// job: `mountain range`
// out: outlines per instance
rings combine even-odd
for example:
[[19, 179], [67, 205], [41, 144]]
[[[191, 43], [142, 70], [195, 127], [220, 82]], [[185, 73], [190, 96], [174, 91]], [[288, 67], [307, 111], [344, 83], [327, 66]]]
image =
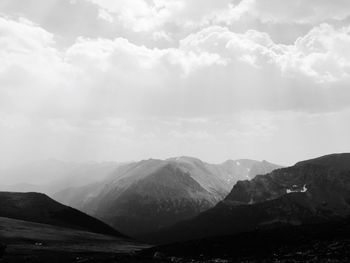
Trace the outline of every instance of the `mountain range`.
[[155, 232], [162, 228], [170, 226], [178, 222], [195, 216], [213, 207], [227, 195], [238, 180], [252, 179], [258, 174], [263, 174], [281, 167], [266, 161], [258, 161], [245, 159], [239, 160], [230, 160], [220, 164], [209, 164], [195, 158], [183, 156], [162, 160], [152, 159], [121, 165], [109, 176], [104, 180], [81, 187], [69, 188], [54, 195], [55, 199], [65, 204], [72, 206], [100, 219], [113, 227], [130, 236], [137, 237], [151, 232]]
[[[0, 192], [0, 238], [11, 246], [8, 253], [15, 253], [20, 263], [28, 257], [16, 252], [17, 247], [26, 247], [26, 253], [38, 253], [47, 261], [54, 251], [61, 254], [57, 258], [61, 263], [63, 255], [71, 258], [67, 262], [76, 262], [82, 251], [95, 251], [92, 257], [84, 255], [86, 262], [94, 262], [99, 258], [104, 262], [113, 262], [117, 259], [122, 262], [241, 262], [253, 261], [280, 262], [298, 260], [302, 262], [328, 262], [333, 259], [337, 262], [348, 262], [350, 243], [350, 153], [333, 154], [299, 162], [292, 166], [284, 168], [264, 161], [242, 160], [232, 160], [219, 164], [209, 164], [193, 157], [179, 157], [162, 160], [152, 159], [119, 165], [102, 180], [82, 186], [68, 188], [56, 194], [55, 198], [80, 208], [83, 212], [62, 204], [41, 193]], [[148, 246], [133, 241], [123, 234], [128, 234], [148, 244], [158, 245], [139, 252], [135, 252]], [[113, 251], [120, 251], [111, 257]]]
[[212, 208], [191, 219], [179, 223], [144, 237], [146, 241], [157, 243], [169, 243], [217, 236], [230, 235], [262, 229], [274, 228], [284, 226], [294, 226], [321, 223], [348, 217], [350, 213], [350, 153], [334, 154], [300, 162], [291, 167], [278, 169], [264, 175], [258, 175], [253, 180], [238, 181], [225, 199]]

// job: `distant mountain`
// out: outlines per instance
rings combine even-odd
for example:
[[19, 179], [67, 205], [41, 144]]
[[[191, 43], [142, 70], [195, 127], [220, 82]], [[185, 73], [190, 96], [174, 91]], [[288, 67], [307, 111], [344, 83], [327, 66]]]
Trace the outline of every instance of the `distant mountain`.
[[27, 193], [5, 192], [0, 192], [0, 217], [4, 217], [39, 223], [47, 224], [51, 225], [80, 230], [122, 237], [123, 235], [104, 223], [75, 209], [68, 207], [57, 202], [45, 195], [40, 193]]
[[291, 167], [279, 169], [265, 175], [259, 175], [250, 181], [239, 181], [233, 188], [230, 194], [221, 202], [214, 207], [192, 219], [179, 223], [174, 226], [164, 229], [153, 235], [148, 235], [145, 240], [161, 243], [174, 242], [213, 236], [228, 235], [265, 228], [272, 228], [287, 225], [300, 225], [312, 223], [320, 223], [339, 218], [350, 216], [350, 154], [335, 154], [301, 162]]
[[151, 159], [124, 165], [117, 168], [114, 173], [105, 180], [83, 187], [67, 189], [55, 195], [55, 199], [95, 216], [115, 227], [124, 233], [134, 237], [169, 226], [179, 221], [190, 218], [214, 206], [226, 196], [238, 180], [252, 178], [258, 173], [272, 170], [280, 167], [265, 161], [261, 162], [250, 160], [227, 161], [222, 164], [209, 164], [193, 157], [178, 157], [165, 160]]
[[252, 179], [257, 175], [265, 174], [282, 167], [282, 166], [276, 164], [270, 163], [264, 160], [263, 161], [259, 161], [247, 159], [240, 159], [236, 160], [228, 160], [221, 164], [214, 165], [209, 163], [208, 165], [213, 171], [226, 176], [227, 183], [229, 184], [229, 190], [231, 190], [233, 185], [238, 181], [244, 180], [248, 180]]
[[6, 170], [0, 170], [0, 176], [2, 180], [0, 187], [0, 191], [7, 191], [28, 192], [32, 191], [39, 192], [43, 192], [50, 195], [67, 188], [68, 187], [77, 187], [102, 180], [114, 171], [120, 164], [115, 162], [85, 162], [80, 163], [76, 162], [68, 162], [51, 159], [39, 161], [13, 167]]

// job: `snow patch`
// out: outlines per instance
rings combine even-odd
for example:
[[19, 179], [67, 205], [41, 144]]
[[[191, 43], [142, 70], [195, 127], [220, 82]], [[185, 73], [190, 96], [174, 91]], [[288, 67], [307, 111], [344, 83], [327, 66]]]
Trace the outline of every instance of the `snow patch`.
[[[306, 186], [306, 185], [305, 183], [302, 189], [286, 189], [286, 192], [287, 194], [295, 192], [306, 192], [308, 190]], [[297, 185], [293, 185], [293, 188], [299, 187]]]
[[306, 184], [304, 184], [303, 189], [302, 188], [301, 192], [306, 192], [307, 191]]

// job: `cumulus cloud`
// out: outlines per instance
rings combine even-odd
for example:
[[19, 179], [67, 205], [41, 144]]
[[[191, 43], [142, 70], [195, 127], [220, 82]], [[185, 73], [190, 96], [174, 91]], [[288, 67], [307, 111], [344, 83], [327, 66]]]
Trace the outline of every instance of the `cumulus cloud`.
[[[65, 93], [64, 87], [67, 87], [70, 80], [67, 76], [74, 73], [74, 69], [69, 65], [65, 63], [62, 54], [54, 46], [54, 36], [37, 25], [25, 19], [20, 19], [16, 21], [6, 18], [0, 16], [0, 58], [2, 62], [0, 66], [0, 83], [1, 87], [0, 92], [1, 96], [1, 100], [0, 108], [5, 111], [10, 111], [13, 109], [18, 112], [30, 112], [34, 110], [33, 104], [38, 111], [41, 105], [43, 106], [59, 98], [52, 98], [53, 93], [60, 94]], [[52, 104], [49, 108], [54, 107]]]
[[[179, 115], [186, 114], [201, 116], [250, 109], [274, 109], [311, 110], [324, 109], [325, 104], [331, 109], [348, 106], [346, 99], [340, 105], [337, 94], [345, 92], [344, 85], [350, 82], [349, 75], [350, 55], [346, 48], [350, 44], [349, 27], [336, 28], [325, 23], [314, 28], [307, 35], [299, 37], [293, 45], [276, 44], [267, 33], [251, 30], [241, 33], [235, 33], [224, 27], [215, 26], [206, 28], [188, 36], [181, 40], [177, 48], [157, 49], [134, 44], [124, 38], [104, 39], [78, 38], [75, 44], [60, 52], [55, 46], [55, 40], [53, 35], [27, 20], [14, 20], [1, 18], [0, 27], [3, 33], [0, 39], [2, 61], [0, 79], [3, 86], [2, 92], [9, 100], [1, 106], [18, 107], [28, 110], [31, 105], [37, 111], [38, 103], [50, 104], [47, 114], [93, 117], [106, 116], [117, 114]], [[26, 100], [20, 101], [21, 94], [26, 94]], [[292, 97], [296, 98], [301, 96], [303, 100], [293, 101]], [[316, 95], [310, 97], [310, 92]]]
[[[269, 32], [282, 41], [290, 41], [290, 37], [284, 34], [281, 30], [288, 30], [288, 33], [296, 37], [298, 33], [304, 33], [306, 27], [309, 31], [313, 26], [326, 22], [329, 23], [337, 21], [345, 21], [350, 15], [350, 7], [347, 0], [328, 1], [324, 0], [290, 1], [272, 0], [224, 0], [220, 1], [204, 0], [178, 0], [174, 1], [158, 0], [151, 1], [139, 0], [124, 1], [124, 0], [115, 1], [111, 0], [85, 0], [92, 2], [102, 10], [104, 15], [110, 21], [113, 16], [116, 25], [121, 24], [126, 28], [138, 32], [159, 32], [158, 35], [163, 34], [160, 32], [167, 32], [167, 36], [178, 39], [182, 39], [185, 35], [212, 25], [228, 26], [234, 28], [239, 31], [247, 30], [247, 26], [253, 29], [262, 29]], [[277, 29], [280, 34], [275, 34]]]
[[167, 26], [168, 23], [191, 28], [197, 28], [199, 23], [199, 25], [208, 23], [207, 20], [214, 16], [217, 11], [227, 8], [230, 2], [229, 0], [214, 2], [210, 0], [202, 0], [199, 4], [198, 0], [176, 0], [174, 1], [158, 0], [151, 1], [139, 0], [126, 1], [122, 0], [117, 1], [107, 0], [87, 0], [92, 2], [110, 14], [116, 17], [121, 23], [135, 31], [147, 31], [160, 29]]
[[294, 49], [294, 58], [286, 63], [293, 68], [299, 69], [307, 75], [314, 77], [317, 80], [321, 82], [326, 82], [339, 81], [345, 79], [349, 79], [350, 67], [350, 54], [347, 47], [350, 45], [350, 26], [337, 29], [327, 24], [322, 24], [319, 26], [314, 28], [306, 35], [297, 39]]
[[266, 22], [279, 23], [307, 23], [316, 24], [332, 19], [342, 20], [350, 15], [350, 7], [348, 1], [344, 0], [337, 0], [333, 1], [321, 0], [291, 1], [269, 0], [242, 0], [238, 6], [246, 5], [245, 11], [250, 14], [259, 18]]
[[[202, 1], [155, 1], [105, 1], [90, 0], [99, 7], [96, 18], [109, 24], [120, 23], [131, 31], [149, 34], [150, 38], [171, 43], [168, 47], [151, 46], [117, 35], [110, 38], [101, 37], [78, 36], [71, 45], [63, 46], [57, 44], [58, 36], [25, 18], [0, 17], [0, 125], [3, 142], [10, 141], [26, 142], [26, 138], [43, 138], [42, 142], [52, 145], [51, 150], [59, 148], [62, 155], [76, 147], [88, 144], [92, 153], [109, 145], [120, 146], [131, 155], [141, 147], [154, 144], [154, 153], [165, 153], [165, 148], [182, 155], [178, 143], [196, 139], [196, 149], [204, 152], [200, 142], [211, 141], [218, 151], [226, 145], [254, 150], [253, 141], [264, 145], [272, 141], [278, 131], [292, 128], [279, 119], [249, 118], [244, 112], [252, 112], [255, 116], [259, 111], [279, 112], [328, 113], [343, 110], [350, 106], [350, 50], [350, 26], [328, 23], [316, 24], [327, 19], [342, 19], [346, 16], [347, 8], [329, 13], [326, 9], [333, 10], [330, 2], [323, 2], [315, 9], [308, 0], [304, 14], [293, 15], [294, 2], [290, 8], [289, 19], [301, 23], [316, 23], [307, 33], [298, 36], [291, 44], [278, 43], [269, 33], [255, 28], [241, 31], [232, 29], [232, 21], [254, 17], [266, 24], [288, 23], [273, 14], [283, 8], [278, 2], [257, 14], [258, 1]], [[109, 149], [100, 158], [113, 155], [119, 151]], [[50, 154], [41, 143], [43, 156]], [[241, 115], [245, 123], [238, 117], [232, 118], [232, 114]], [[197, 155], [187, 146], [188, 154]], [[19, 127], [26, 127], [25, 132], [18, 132]], [[28, 147], [33, 150], [35, 139]], [[318, 8], [325, 8], [324, 12], [317, 12]], [[269, 14], [277, 20], [269, 19]]]

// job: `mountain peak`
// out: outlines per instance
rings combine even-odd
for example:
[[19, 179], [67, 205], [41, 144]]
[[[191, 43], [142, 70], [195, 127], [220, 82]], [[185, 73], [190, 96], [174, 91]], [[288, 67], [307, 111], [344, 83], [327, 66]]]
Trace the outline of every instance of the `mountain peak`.
[[179, 156], [175, 157], [172, 157], [165, 160], [167, 161], [184, 162], [191, 162], [189, 163], [198, 162], [202, 162], [201, 160], [195, 157], [187, 156]]

